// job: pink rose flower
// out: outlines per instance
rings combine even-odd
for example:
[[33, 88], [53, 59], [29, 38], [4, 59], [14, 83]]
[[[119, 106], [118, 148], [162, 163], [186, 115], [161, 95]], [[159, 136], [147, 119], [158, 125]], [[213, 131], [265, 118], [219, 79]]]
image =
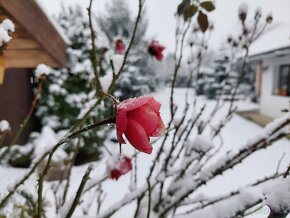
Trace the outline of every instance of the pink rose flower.
[[163, 55], [162, 53], [165, 48], [165, 47], [158, 43], [160, 42], [153, 40], [149, 46], [148, 48], [148, 52], [153, 56], [159, 61], [161, 61], [163, 59]]
[[164, 135], [166, 129], [160, 115], [159, 109], [160, 111], [161, 104], [152, 97], [148, 96], [143, 96], [141, 97], [128, 99], [120, 103], [117, 107], [116, 124], [118, 141], [123, 144], [127, 143], [123, 140], [123, 134], [124, 134], [132, 146], [138, 150], [150, 154], [152, 153], [152, 146], [149, 137], [158, 137]]
[[132, 167], [131, 158], [130, 158], [126, 156], [118, 156], [117, 158], [113, 158], [109, 164], [108, 162], [108, 169], [109, 177], [112, 179], [118, 180], [120, 176], [121, 176], [127, 173], [132, 170]]
[[115, 46], [118, 54], [123, 54], [125, 48], [125, 44], [124, 44], [122, 39], [119, 39], [115, 41]]

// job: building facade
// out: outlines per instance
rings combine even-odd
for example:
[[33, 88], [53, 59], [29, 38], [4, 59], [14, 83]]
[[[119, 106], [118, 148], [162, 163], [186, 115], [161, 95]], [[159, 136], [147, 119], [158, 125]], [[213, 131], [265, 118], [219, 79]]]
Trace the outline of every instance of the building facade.
[[286, 108], [290, 110], [290, 46], [287, 46], [251, 56], [251, 61], [253, 61], [256, 67], [256, 82], [255, 86], [256, 94], [258, 100], [260, 104], [260, 111], [262, 114], [272, 118], [276, 118], [282, 115]]
[[[35, 0], [0, 0], [0, 22], [7, 18], [11, 20], [15, 26], [15, 32], [11, 34], [12, 38], [0, 53], [0, 72], [1, 76], [0, 87], [0, 120], [6, 119], [12, 127], [12, 131], [7, 140], [9, 141], [9, 137], [12, 138], [23, 121], [31, 106], [33, 97], [33, 90], [35, 86], [34, 82], [33, 71], [36, 66], [42, 63], [55, 68], [65, 67], [67, 62], [66, 48], [67, 48], [65, 39], [59, 31], [57, 27], [51, 21]], [[22, 145], [26, 142], [31, 131], [35, 130], [37, 123], [33, 118], [17, 143]]]

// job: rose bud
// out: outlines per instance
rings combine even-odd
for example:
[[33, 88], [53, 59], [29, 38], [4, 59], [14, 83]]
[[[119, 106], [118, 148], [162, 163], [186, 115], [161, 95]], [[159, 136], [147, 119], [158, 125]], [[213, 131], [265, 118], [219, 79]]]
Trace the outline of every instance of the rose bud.
[[124, 44], [122, 39], [119, 39], [115, 41], [115, 46], [118, 54], [123, 54], [125, 48], [125, 44]]
[[244, 23], [246, 19], [248, 10], [248, 5], [245, 3], [244, 3], [240, 5], [239, 10], [239, 16], [240, 20]]
[[159, 109], [160, 111], [161, 104], [152, 97], [148, 96], [143, 96], [141, 97], [128, 99], [120, 103], [117, 107], [116, 123], [117, 135], [118, 141], [123, 144], [127, 143], [123, 138], [123, 134], [124, 134], [132, 146], [138, 150], [146, 153], [151, 154], [153, 148], [150, 143], [149, 137], [158, 137], [164, 135], [166, 129], [160, 115]]
[[273, 18], [272, 14], [269, 14], [266, 18], [266, 22], [268, 23], [272, 23], [273, 19]]
[[256, 10], [254, 19], [257, 21], [259, 21], [262, 15], [262, 11], [261, 7], [258, 7]]
[[158, 43], [160, 42], [153, 40], [149, 46], [148, 49], [149, 54], [153, 56], [159, 61], [161, 61], [163, 59], [163, 55], [162, 53], [165, 48], [165, 47]]
[[107, 168], [109, 176], [112, 179], [118, 180], [120, 176], [121, 176], [127, 173], [132, 170], [132, 167], [131, 158], [128, 157], [123, 155], [121, 156], [118, 155], [118, 157], [115, 157], [108, 162]]

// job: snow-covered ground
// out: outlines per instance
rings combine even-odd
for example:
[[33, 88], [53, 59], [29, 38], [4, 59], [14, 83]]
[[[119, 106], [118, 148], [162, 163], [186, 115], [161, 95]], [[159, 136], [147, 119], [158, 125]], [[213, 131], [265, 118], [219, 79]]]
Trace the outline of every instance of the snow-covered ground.
[[[209, 196], [214, 196], [227, 193], [240, 187], [244, 186], [275, 172], [280, 158], [285, 152], [285, 156], [280, 166], [280, 170], [285, 170], [290, 161], [290, 141], [286, 139], [282, 139], [267, 149], [259, 151], [247, 159], [241, 164], [233, 169], [226, 172], [223, 176], [219, 176], [199, 191]], [[223, 130], [222, 133], [224, 140], [224, 145], [217, 158], [229, 151], [235, 151], [239, 149], [246, 143], [248, 139], [258, 134], [262, 129], [261, 127], [235, 114], [232, 119]], [[116, 202], [129, 192], [130, 178], [130, 172], [127, 175], [123, 176], [117, 181], [108, 180], [103, 184], [102, 188], [108, 193], [101, 209], [102, 210], [107, 208]], [[8, 186], [22, 176], [25, 171], [24, 169], [6, 168], [0, 166], [0, 188], [1, 196]], [[138, 187], [146, 183], [146, 177], [153, 158], [157, 149], [156, 147], [151, 155], [143, 154], [138, 155], [137, 165], [138, 171]], [[166, 89], [152, 94], [162, 104], [161, 115], [165, 122], [169, 122], [169, 89]], [[71, 199], [74, 195], [82, 177], [88, 165], [84, 165], [73, 168], [71, 180], [71, 187], [69, 192], [68, 199]], [[184, 106], [186, 89], [175, 89], [175, 102], [178, 107], [178, 116], [182, 116], [182, 110]], [[98, 178], [102, 176], [106, 173], [105, 160], [95, 164], [95, 167], [90, 178]], [[129, 204], [120, 210], [112, 217], [131, 217], [130, 215], [135, 208], [135, 204]], [[202, 107], [206, 102], [207, 108], [204, 117], [208, 116], [211, 110], [215, 106], [215, 101], [210, 101], [198, 96], [197, 107]], [[36, 192], [37, 188], [36, 179], [36, 175], [32, 175], [31, 180], [25, 184], [26, 189], [30, 189], [30, 192]], [[238, 108], [244, 110], [257, 108], [257, 105], [244, 101], [237, 104]], [[53, 200], [49, 183], [45, 183], [44, 195], [48, 200]], [[249, 216], [252, 218], [262, 218], [267, 217], [268, 210], [266, 209]], [[123, 145], [123, 151], [126, 155], [135, 153], [130, 145]], [[118, 145], [108, 141], [107, 147], [112, 151], [118, 152]], [[216, 122], [223, 117], [227, 110], [226, 106], [217, 115]], [[84, 217], [80, 206], [74, 214], [74, 217]], [[49, 217], [55, 217], [53, 210], [53, 206], [48, 206]], [[93, 206], [88, 214], [92, 217], [95, 215], [95, 207]], [[189, 102], [193, 102], [194, 96], [190, 94]], [[109, 155], [104, 151], [105, 158]], [[82, 206], [88, 204], [85, 200]], [[158, 147], [158, 142], [153, 146]], [[84, 198], [90, 198], [87, 194]], [[93, 204], [97, 201], [93, 198]], [[192, 108], [190, 113], [193, 113]]]

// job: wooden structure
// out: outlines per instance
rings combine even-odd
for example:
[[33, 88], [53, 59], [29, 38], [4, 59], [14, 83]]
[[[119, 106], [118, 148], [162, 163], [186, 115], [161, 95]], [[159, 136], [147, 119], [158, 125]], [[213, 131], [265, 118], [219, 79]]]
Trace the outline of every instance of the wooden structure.
[[[43, 63], [49, 66], [56, 68], [65, 66], [67, 61], [66, 50], [66, 45], [65, 41], [57, 29], [39, 6], [35, 0], [0, 0], [0, 22], [7, 18], [13, 22], [16, 28], [15, 32], [11, 34], [12, 40], [8, 43], [6, 48], [0, 53], [0, 67], [4, 68], [5, 72], [2, 85], [0, 83], [0, 120], [5, 119], [9, 121], [15, 133], [21, 123], [29, 110], [33, 96], [33, 76], [32, 71], [38, 64]], [[25, 143], [29, 134], [35, 127], [32, 122], [26, 130], [23, 136], [18, 143]]]

